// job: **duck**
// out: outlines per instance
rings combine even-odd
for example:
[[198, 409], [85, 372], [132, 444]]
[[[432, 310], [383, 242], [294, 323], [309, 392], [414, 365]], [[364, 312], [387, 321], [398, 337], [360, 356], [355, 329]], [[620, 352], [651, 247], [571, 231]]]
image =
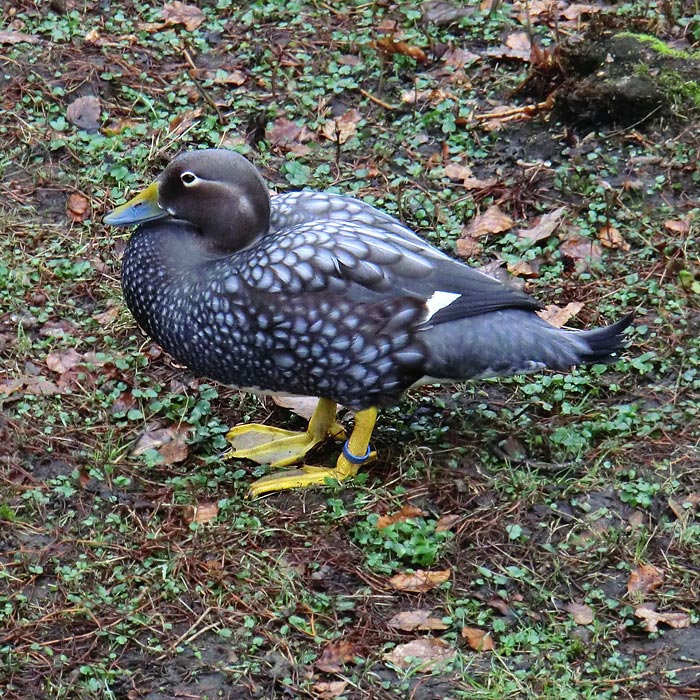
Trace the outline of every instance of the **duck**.
[[[226, 437], [231, 447], [224, 458], [248, 459], [275, 467], [294, 467], [263, 476], [249, 487], [252, 497], [276, 491], [345, 482], [374, 455], [370, 443], [379, 409], [396, 404], [406, 390], [421, 383], [454, 382], [529, 373], [547, 369], [565, 371], [576, 365], [613, 361], [620, 354], [632, 313], [610, 325], [584, 331], [555, 328], [537, 315], [542, 305], [530, 295], [453, 258], [434, 247], [394, 217], [358, 199], [330, 192], [296, 191], [272, 195], [256, 167], [240, 153], [225, 149], [188, 150], [172, 159], [153, 183], [103, 218], [106, 225], [136, 228], [127, 242], [122, 261], [121, 284], [125, 301], [137, 324], [168, 353], [195, 374], [243, 390], [267, 394], [291, 394], [320, 398], [304, 432], [253, 423], [233, 427]], [[329, 437], [345, 441], [334, 466], [305, 465], [306, 454]], [[338, 404], [354, 411], [354, 425], [348, 439], [336, 418]]]

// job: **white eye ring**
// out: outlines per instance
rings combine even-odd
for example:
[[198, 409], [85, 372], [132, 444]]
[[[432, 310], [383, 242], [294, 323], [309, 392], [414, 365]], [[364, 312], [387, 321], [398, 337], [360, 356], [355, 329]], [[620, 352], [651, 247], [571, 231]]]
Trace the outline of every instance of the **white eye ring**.
[[180, 176], [181, 182], [187, 187], [191, 187], [197, 185], [200, 179], [192, 172], [190, 171], [184, 171]]

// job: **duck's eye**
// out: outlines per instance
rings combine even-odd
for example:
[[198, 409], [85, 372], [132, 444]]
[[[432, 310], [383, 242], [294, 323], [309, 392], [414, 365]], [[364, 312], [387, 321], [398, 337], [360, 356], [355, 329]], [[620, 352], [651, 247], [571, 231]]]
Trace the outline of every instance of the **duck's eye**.
[[184, 171], [180, 177], [182, 182], [186, 187], [190, 187], [194, 185], [198, 182], [199, 178], [193, 173], [189, 171]]

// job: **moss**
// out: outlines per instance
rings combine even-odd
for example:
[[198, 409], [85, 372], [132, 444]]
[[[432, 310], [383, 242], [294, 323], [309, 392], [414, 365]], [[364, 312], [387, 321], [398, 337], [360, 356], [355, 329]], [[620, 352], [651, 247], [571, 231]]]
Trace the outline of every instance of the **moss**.
[[700, 52], [687, 51], [683, 51], [669, 47], [666, 43], [654, 36], [645, 34], [641, 34], [630, 32], [621, 32], [616, 35], [617, 38], [626, 38], [633, 39], [643, 44], [658, 54], [671, 58], [686, 60], [700, 59]]
[[670, 69], [661, 71], [657, 77], [657, 79], [663, 90], [670, 97], [677, 102], [679, 97], [682, 101], [689, 103], [696, 108], [700, 108], [700, 82], [686, 79], [676, 71]]

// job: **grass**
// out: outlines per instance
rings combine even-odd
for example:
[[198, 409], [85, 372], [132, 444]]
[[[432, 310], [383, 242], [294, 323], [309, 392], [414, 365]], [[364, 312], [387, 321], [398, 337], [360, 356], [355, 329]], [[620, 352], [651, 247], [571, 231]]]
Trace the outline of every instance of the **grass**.
[[[483, 55], [520, 27], [508, 2], [490, 16], [478, 10], [444, 26], [424, 22], [414, 6], [377, 3], [207, 3], [200, 27], [164, 26], [158, 5], [120, 0], [106, 13], [93, 2], [68, 3], [64, 12], [23, 0], [2, 21], [40, 41], [2, 47], [0, 147], [0, 354], [0, 698], [115, 698], [225, 697], [602, 698], [670, 697], [698, 690], [700, 528], [698, 502], [700, 362], [695, 128], [663, 123], [635, 130], [579, 131], [546, 115], [488, 132], [474, 117], [504, 102], [526, 76], [527, 64]], [[138, 332], [121, 300], [118, 259], [127, 239], [99, 223], [104, 211], [155, 176], [176, 151], [204, 145], [234, 147], [251, 157], [277, 191], [307, 187], [354, 194], [395, 215], [450, 253], [464, 225], [495, 202], [525, 229], [539, 215], [562, 205], [575, 235], [596, 243], [602, 226], [616, 228], [629, 248], [603, 248], [599, 259], [579, 270], [557, 235], [529, 244], [512, 232], [485, 238], [470, 262], [525, 261], [540, 267], [526, 288], [546, 303], [585, 302], [575, 324], [592, 325], [637, 310], [631, 350], [616, 365], [418, 391], [383, 413], [375, 437], [380, 459], [347, 487], [245, 500], [247, 484], [267, 469], [221, 459], [227, 427], [245, 419], [298, 428], [302, 421], [271, 404], [189, 375]], [[383, 655], [409, 640], [438, 637], [456, 654], [429, 673], [391, 663]], [[133, 451], [137, 439], [158, 429], [185, 430], [186, 455], [170, 464], [157, 448]], [[690, 627], [648, 633], [633, 614], [641, 602], [689, 615]], [[655, 34], [659, 28], [646, 3], [626, 3], [606, 11], [605, 22]], [[90, 133], [71, 124], [66, 109], [77, 96], [100, 97], [100, 128]], [[386, 624], [397, 612], [429, 608], [446, 630], [405, 632]], [[422, 593], [398, 591], [390, 578], [416, 570], [449, 571], [448, 580]], [[664, 570], [664, 584], [635, 597], [626, 593], [629, 576], [643, 562]], [[362, 117], [344, 144], [321, 136], [325, 123], [356, 108]], [[448, 163], [468, 165], [476, 177], [496, 183], [469, 191], [444, 173]], [[378, 49], [376, 40], [391, 35], [426, 52], [428, 62]], [[449, 66], [440, 52], [445, 45], [476, 52], [482, 57], [466, 70]], [[461, 635], [465, 626], [491, 632], [495, 651], [475, 652]], [[65, 214], [69, 194], [85, 196], [92, 213], [77, 223]], [[306, 136], [274, 142], [281, 119], [306, 129]], [[578, 624], [566, 606], [573, 601], [592, 609], [593, 622]], [[377, 520], [410, 506], [419, 512], [380, 529]], [[533, 30], [550, 46], [558, 36], [536, 16]], [[676, 20], [692, 38], [700, 17], [688, 11]], [[331, 445], [318, 453], [318, 461], [336, 456]]]

